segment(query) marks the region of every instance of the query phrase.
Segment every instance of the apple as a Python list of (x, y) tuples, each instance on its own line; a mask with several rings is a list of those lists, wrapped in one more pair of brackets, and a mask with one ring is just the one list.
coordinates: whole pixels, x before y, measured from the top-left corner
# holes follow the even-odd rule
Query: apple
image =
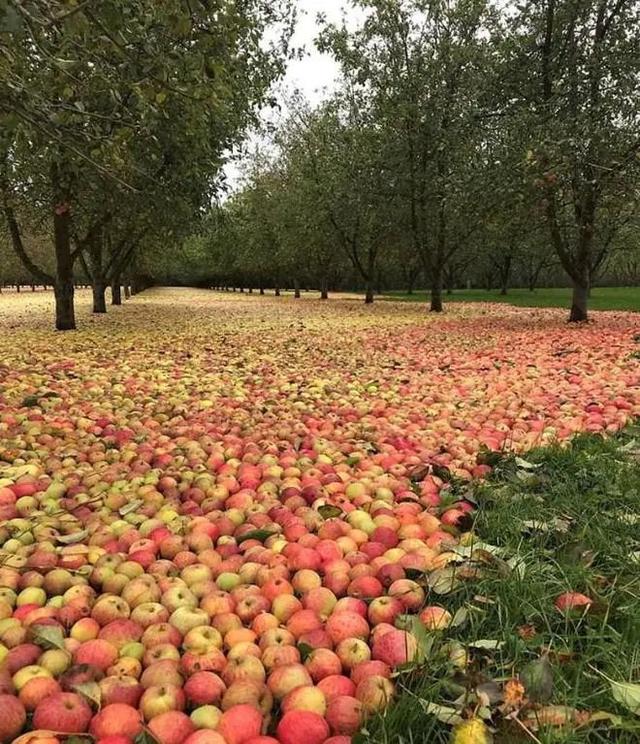
[(357, 733), (361, 727), (364, 719), (364, 709), (362, 703), (354, 697), (346, 695), (340, 695), (330, 699), (327, 704), (326, 719), (332, 734), (346, 735), (351, 736)]
[(191, 720), (196, 729), (216, 729), (222, 715), (222, 711), (213, 705), (202, 705), (193, 709), (190, 715)]
[(260, 735), (263, 723), (263, 719), (262, 715), (253, 705), (242, 704), (231, 707), (222, 714), (217, 730), (222, 736), (227, 744), (244, 744), (253, 737)]
[(129, 705), (121, 703), (113, 703), (105, 706), (93, 717), (89, 729), (89, 733), (100, 741), (110, 736), (121, 735), (131, 740), (143, 730), (142, 717), (140, 712), (135, 708)]
[(316, 683), (327, 676), (334, 675), (339, 675), (342, 671), (342, 661), (336, 653), (328, 649), (321, 648), (317, 648), (310, 653), (304, 663), (312, 679)]
[(267, 682), (270, 691), (277, 700), (281, 700), (290, 692), (297, 687), (312, 685), (312, 680), (307, 670), (302, 664), (296, 663), (277, 666), (269, 675)]
[(169, 710), (153, 717), (148, 724), (148, 728), (152, 735), (157, 739), (160, 744), (182, 744), (195, 730), (194, 726), (190, 718), (185, 713), (175, 710)]
[(382, 711), (388, 706), (393, 696), (394, 690), (394, 685), (389, 679), (383, 676), (373, 675), (364, 679), (357, 685), (355, 697), (362, 703), (363, 708), (367, 714), (370, 714)]
[(273, 696), (266, 684), (247, 679), (236, 682), (230, 685), (224, 693), (222, 698), (221, 707), (223, 711), (228, 710), (236, 705), (245, 704), (251, 705), (259, 710), (264, 715), (268, 715), (272, 709), (274, 700)]
[(222, 679), (216, 673), (205, 671), (193, 673), (186, 682), (184, 686), (184, 690), (187, 700), (190, 704), (198, 706), (214, 704), (218, 704), (227, 688)]
[(356, 691), (356, 686), (350, 678), (343, 675), (330, 675), (320, 680), (317, 685), (323, 692), (327, 701), (338, 696), (354, 696)]
[(264, 682), (266, 678), (265, 669), (259, 658), (250, 655), (235, 659), (229, 660), (222, 673), (222, 678), (227, 686), (237, 681), (248, 679), (259, 682)]
[(382, 661), (378, 660), (373, 660), (369, 661), (366, 661), (353, 667), (351, 671), (350, 677), (356, 686), (363, 680), (371, 676), (380, 676), (390, 678), (392, 671), (390, 666)]
[(415, 581), (408, 579), (398, 579), (389, 586), (388, 595), (399, 599), (408, 611), (416, 611), (424, 605), (425, 599), (425, 593), (422, 587)]
[(109, 676), (104, 678), (98, 683), (100, 688), (102, 706), (109, 705), (115, 703), (124, 703), (133, 707), (137, 707), (144, 689), (135, 677), (122, 675), (124, 676)]
[(447, 628), (451, 624), (453, 617), (445, 608), (435, 605), (426, 606), (420, 613), (418, 617), (428, 630), (442, 630)]
[(305, 710), (313, 712), (323, 716), (326, 710), (326, 699), (324, 694), (320, 688), (310, 685), (297, 687), (287, 694), (281, 702), (281, 710), (286, 713), (291, 710)]
[(321, 715), (307, 710), (292, 710), (285, 713), (279, 722), (277, 728), (277, 736), (280, 744), (323, 744), (330, 734), (328, 723)]
[(21, 701), (15, 696), (7, 694), (0, 694), (0, 710), (2, 713), (0, 716), (0, 741), (5, 742), (11, 742), (19, 735), (26, 722), (26, 713), (25, 708)]
[(76, 693), (66, 692), (58, 692), (41, 700), (36, 707), (33, 716), (33, 728), (38, 729), (45, 729), (69, 733), (82, 733), (87, 731), (93, 715), (91, 709), (85, 699)]
[(52, 678), (52, 675), (50, 671), (38, 665), (30, 665), (23, 667), (13, 675), (12, 680), (13, 684), (18, 692), (32, 679), (41, 677)]
[(371, 625), (377, 625), (381, 623), (386, 623), (393, 624), (398, 615), (402, 614), (405, 610), (405, 606), (399, 598), (391, 596), (375, 597), (371, 602), (368, 609), (368, 619)]
[(346, 638), (337, 645), (335, 652), (339, 659), (345, 669), (350, 670), (357, 665), (367, 661), (371, 658), (371, 651), (368, 645), (362, 640), (358, 638)]
[(35, 677), (26, 683), (19, 692), (19, 699), (27, 711), (33, 711), (41, 700), (49, 696), (62, 691), (58, 682), (54, 679), (46, 677)]
[(118, 651), (116, 647), (107, 641), (98, 638), (82, 643), (74, 654), (74, 660), (75, 664), (88, 664), (97, 667), (103, 671), (115, 663), (118, 657)]
[(226, 744), (225, 738), (218, 732), (208, 729), (200, 729), (189, 735), (187, 739), (184, 740), (184, 744)]
[(414, 636), (406, 631), (396, 629), (392, 629), (387, 632), (375, 638), (372, 649), (372, 658), (380, 660), (392, 667), (396, 667), (415, 660), (419, 657), (419, 651), (417, 642)]
[(558, 596), (555, 601), (554, 604), (557, 610), (564, 614), (569, 614), (575, 610), (584, 611), (588, 610), (593, 603), (593, 600), (589, 597), (583, 594), (575, 592), (567, 592)]
[(189, 630), (204, 625), (209, 622), (209, 618), (207, 614), (204, 610), (187, 606), (183, 606), (178, 608), (170, 615), (169, 623), (174, 626), (184, 637)]
[(142, 713), (145, 720), (149, 721), (159, 715), (171, 711), (180, 711), (184, 710), (185, 704), (185, 694), (180, 687), (170, 684), (156, 685), (147, 687), (140, 699), (139, 708)]
[(353, 611), (345, 611), (335, 612), (335, 609), (333, 613), (326, 622), (326, 629), (333, 643), (337, 644), (348, 638), (359, 638), (363, 640), (367, 640), (370, 632), (369, 625), (365, 618)]
[(166, 684), (174, 685), (181, 688), (183, 684), (183, 678), (179, 670), (179, 666), (177, 662), (172, 660), (162, 660), (152, 664), (145, 669), (140, 677), (140, 681), (144, 688)]

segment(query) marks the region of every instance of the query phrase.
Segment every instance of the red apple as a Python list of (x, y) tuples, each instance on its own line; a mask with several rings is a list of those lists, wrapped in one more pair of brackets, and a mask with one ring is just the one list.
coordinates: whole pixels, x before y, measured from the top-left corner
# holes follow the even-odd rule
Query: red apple
[(329, 727), (324, 718), (316, 713), (304, 710), (293, 710), (284, 714), (277, 727), (277, 734), (280, 744), (323, 744), (330, 734)]
[(37, 705), (33, 717), (33, 728), (38, 729), (46, 729), (68, 733), (82, 733), (87, 731), (93, 714), (90, 707), (83, 697), (75, 693), (67, 692), (59, 692), (44, 699)]

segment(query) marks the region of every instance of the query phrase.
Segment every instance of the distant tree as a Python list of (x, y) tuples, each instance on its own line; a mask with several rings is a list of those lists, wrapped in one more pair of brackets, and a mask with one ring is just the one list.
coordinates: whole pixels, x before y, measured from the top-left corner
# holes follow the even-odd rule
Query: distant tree
[(639, 175), (640, 134), (637, 103), (640, 93), (640, 4), (625, 0), (542, 0), (514, 7), (510, 33), (504, 45), (504, 73), (501, 79), (519, 128), (529, 135), (528, 149), (522, 156), (538, 192), (549, 237), (560, 262), (571, 281), (574, 291), (569, 321), (586, 321), (590, 286), (612, 247), (615, 236), (637, 208), (637, 198), (631, 198)]

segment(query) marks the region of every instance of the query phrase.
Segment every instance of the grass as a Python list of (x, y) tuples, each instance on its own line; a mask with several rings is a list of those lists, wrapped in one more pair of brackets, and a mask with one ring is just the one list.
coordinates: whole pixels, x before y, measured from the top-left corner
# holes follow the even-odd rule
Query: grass
[[(608, 678), (621, 682), (640, 683), (640, 536), (640, 428), (633, 427), (608, 441), (595, 436), (581, 436), (568, 446), (535, 450), (526, 457), (531, 468), (511, 457), (500, 462), (489, 480), (472, 489), (479, 506), (473, 530), (475, 538), (501, 549), (495, 558), (488, 552), (476, 554), (473, 566), (481, 575), (463, 580), (448, 594), (430, 593), (428, 603), (445, 605), (453, 614), (463, 608), (467, 622), (443, 632), (426, 634), (427, 665), (400, 676), (397, 683), (402, 695), (385, 716), (376, 720), (362, 741), (389, 744), (450, 741), (451, 727), (424, 711), (428, 702), (455, 708), (465, 716), (473, 715), (483, 703), (477, 687), (491, 698), (484, 710), (496, 744), (526, 742), (530, 744), (618, 742), (626, 744), (640, 741), (640, 718), (614, 699)], [(530, 675), (532, 662), (541, 673), (544, 658), (549, 661), (551, 675), (537, 692), (530, 684), (526, 696), (532, 700), (517, 717), (521, 720), (552, 704), (588, 712), (605, 711), (613, 716), (584, 725), (540, 726), (528, 731), (507, 716), (500, 699), (506, 679)], [(566, 617), (553, 606), (556, 596), (569, 590), (583, 592), (595, 600), (589, 611)], [(460, 670), (449, 660), (453, 642), (466, 646), (476, 640), (487, 640), (495, 649), (470, 649), (467, 667)], [(464, 744), (485, 744), (482, 739), (468, 739)], [(635, 690), (640, 715), (640, 685)]]
[[(455, 290), (452, 295), (444, 294), (444, 302), (498, 302), (527, 307), (554, 307), (569, 308), (571, 303), (571, 288), (542, 288), (531, 292), (526, 289), (511, 289), (507, 295), (500, 295), (499, 290), (489, 292), (485, 290)], [(640, 287), (599, 287), (592, 290), (590, 301), (590, 309), (597, 310), (613, 310), (640, 311)], [(414, 302), (428, 302), (428, 292), (421, 290), (411, 295), (398, 291), (393, 291), (386, 294), (383, 298)]]

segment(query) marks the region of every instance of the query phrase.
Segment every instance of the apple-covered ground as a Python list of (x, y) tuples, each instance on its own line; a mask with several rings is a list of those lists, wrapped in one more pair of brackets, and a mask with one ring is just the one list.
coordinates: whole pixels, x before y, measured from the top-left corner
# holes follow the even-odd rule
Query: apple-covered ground
[[(344, 744), (392, 705), (408, 668), (422, 670), (434, 635), (464, 623), (464, 617), (440, 606), (444, 583), (472, 578), (475, 535), (470, 531), (477, 505), (463, 483), (489, 475), (496, 453), (523, 453), (585, 432), (614, 434), (640, 414), (640, 373), (636, 316), (623, 313), (594, 313), (594, 321), (581, 327), (567, 325), (560, 310), (458, 304), (442, 316), (428, 316), (423, 306), (386, 302), (366, 307), (347, 296), (326, 301), (177, 289), (149, 290), (103, 317), (89, 314), (89, 296), (79, 295), (79, 331), (56, 335), (49, 330), (52, 296), (47, 293), (0, 295), (0, 741), (9, 742), (29, 731), (26, 739), (54, 744), (76, 734), (101, 744), (128, 744), (145, 739), (163, 744)], [(488, 742), (491, 720), (475, 710), (451, 721), (457, 742)], [(576, 590), (554, 598), (559, 615), (588, 611), (595, 599)], [(517, 678), (502, 680), (502, 701), (523, 702), (526, 691)], [(451, 663), (461, 670), (468, 662), (468, 649), (458, 641), (447, 648)], [(520, 459), (517, 472), (523, 481), (535, 466)], [(480, 551), (492, 556), (492, 545), (481, 543)]]

